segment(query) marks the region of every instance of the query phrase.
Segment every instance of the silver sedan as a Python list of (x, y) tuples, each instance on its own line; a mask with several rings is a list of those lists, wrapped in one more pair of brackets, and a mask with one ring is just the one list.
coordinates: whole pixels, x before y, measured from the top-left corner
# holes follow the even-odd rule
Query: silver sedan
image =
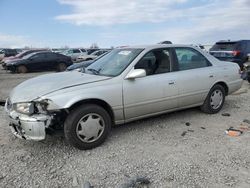
[(112, 125), (121, 124), (143, 118), (192, 107), (199, 107), (203, 112), (211, 114), (219, 112), (223, 106), (225, 97), (240, 88), (242, 83), (239, 66), (235, 63), (219, 61), (207, 53), (197, 48), (191, 46), (166, 44), (149, 46), (139, 46), (120, 48), (115, 49), (106, 55), (96, 61), (81, 72), (70, 72), (56, 73), (40, 76), (26, 81), (14, 88), (6, 102), (5, 108), (9, 118), (12, 132), (19, 138), (30, 140), (43, 140), (48, 133), (62, 129), (68, 142), (79, 149), (88, 149), (101, 145), (111, 130)]

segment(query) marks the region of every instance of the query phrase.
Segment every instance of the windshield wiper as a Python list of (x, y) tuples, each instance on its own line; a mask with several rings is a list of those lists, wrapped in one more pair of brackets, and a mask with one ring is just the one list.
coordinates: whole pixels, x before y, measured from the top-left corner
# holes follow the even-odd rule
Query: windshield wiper
[(90, 68), (88, 69), (87, 70), (95, 74), (96, 75), (98, 75), (100, 70), (97, 70), (95, 69)]

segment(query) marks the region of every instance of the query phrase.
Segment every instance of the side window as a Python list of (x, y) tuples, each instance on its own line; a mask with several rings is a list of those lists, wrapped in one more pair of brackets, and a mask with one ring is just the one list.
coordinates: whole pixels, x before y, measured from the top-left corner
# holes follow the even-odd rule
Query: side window
[(73, 53), (80, 53), (80, 50), (78, 49), (73, 49)]
[(199, 52), (194, 49), (190, 48), (175, 48), (176, 53), (177, 57), (179, 70), (186, 70), (211, 66), (210, 62)]
[(31, 57), (31, 58), (35, 60), (42, 60), (40, 59), (44, 58), (44, 54), (43, 53), (39, 53), (34, 55)]
[(100, 56), (103, 52), (104, 51), (99, 51), (95, 54), (98, 56)]
[(135, 69), (144, 69), (146, 72), (146, 76), (151, 75), (165, 73), (170, 72), (170, 53), (168, 49), (161, 49), (157, 50), (154, 50), (150, 52), (149, 52), (135, 65)]
[(84, 54), (86, 51), (85, 49), (81, 49), (81, 50)]
[(52, 53), (47, 53), (46, 55), (48, 59), (56, 59), (57, 58), (56, 54)]

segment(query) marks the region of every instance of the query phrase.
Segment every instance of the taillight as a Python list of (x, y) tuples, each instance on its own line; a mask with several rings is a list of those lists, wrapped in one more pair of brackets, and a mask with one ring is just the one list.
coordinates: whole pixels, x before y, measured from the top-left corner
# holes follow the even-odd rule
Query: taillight
[(240, 55), (241, 52), (239, 51), (234, 51), (232, 52), (233, 56), (237, 56)]

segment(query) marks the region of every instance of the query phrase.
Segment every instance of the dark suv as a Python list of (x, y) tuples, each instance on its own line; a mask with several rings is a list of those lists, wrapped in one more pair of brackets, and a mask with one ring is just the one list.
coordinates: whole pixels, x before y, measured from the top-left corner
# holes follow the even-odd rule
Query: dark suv
[(248, 56), (246, 55), (250, 53), (250, 40), (240, 40), (236, 41), (222, 41), (216, 42), (213, 46), (209, 51), (209, 53), (220, 60), (225, 61), (229, 61), (237, 63), (240, 67), (242, 70), (243, 68), (243, 64), (247, 61), (248, 57)]

